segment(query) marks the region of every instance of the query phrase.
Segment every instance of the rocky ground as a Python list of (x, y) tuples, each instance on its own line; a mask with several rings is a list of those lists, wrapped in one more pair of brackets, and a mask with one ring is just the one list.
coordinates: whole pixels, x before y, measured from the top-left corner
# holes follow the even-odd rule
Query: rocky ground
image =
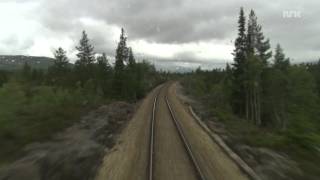
[(0, 169), (0, 180), (43, 180), (84, 180), (93, 179), (105, 153), (114, 146), (116, 137), (126, 124), (125, 122), (130, 119), (134, 111), (134, 106), (123, 102), (117, 102), (102, 106), (98, 109), (89, 113), (88, 115), (82, 118), (80, 122), (65, 130), (65, 131), (55, 135), (51, 141), (31, 144), (24, 148), (25, 156), (13, 163)]
[(298, 179), (302, 176), (302, 172), (297, 163), (289, 158), (286, 154), (277, 152), (273, 150), (265, 148), (261, 148), (251, 147), (236, 141), (237, 138), (234, 135), (227, 131), (223, 123), (222, 123), (207, 109), (201, 104), (201, 102), (189, 96), (188, 97), (181, 86), (178, 89), (179, 98), (184, 102), (192, 106), (193, 108), (201, 118), (212, 131), (220, 136), (229, 146), (236, 153), (253, 169), (262, 180), (284, 180), (293, 179), (290, 177), (297, 177), (294, 179)]

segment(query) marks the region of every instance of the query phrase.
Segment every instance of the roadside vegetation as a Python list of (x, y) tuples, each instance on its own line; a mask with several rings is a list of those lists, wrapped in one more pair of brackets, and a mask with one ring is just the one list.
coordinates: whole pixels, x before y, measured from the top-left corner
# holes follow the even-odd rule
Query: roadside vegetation
[(55, 59), (53, 65), (46, 70), (34, 68), (27, 63), (25, 63), (22, 69), (13, 71), (0, 71), (0, 164), (13, 160), (21, 155), (23, 147), (27, 144), (33, 142), (47, 140), (55, 133), (71, 125), (89, 110), (101, 105), (117, 100), (121, 101), (134, 102), (140, 99), (151, 89), (162, 81), (161, 74), (157, 73), (154, 66), (145, 61), (139, 62), (136, 61), (132, 49), (126, 45), (127, 40), (123, 28), (116, 51), (115, 64), (111, 65), (108, 59), (104, 53), (97, 56), (85, 31), (83, 31), (82, 36), (77, 47), (78, 52), (77, 57), (78, 58), (75, 64), (70, 64), (66, 52), (62, 48), (58, 48), (54, 53)]
[(211, 116), (215, 116), (221, 122), (225, 125), (227, 130), (236, 138), (235, 142), (246, 144), (255, 147), (265, 147), (288, 154), (291, 158), (297, 161), (304, 174), (304, 179), (317, 179), (320, 175), (320, 167), (319, 165), (320, 157), (320, 59), (318, 63), (301, 64), (292, 64), (285, 54), (279, 43), (273, 53), (270, 46), (269, 39), (265, 38), (262, 31), (262, 26), (258, 24), (257, 18), (253, 9), (250, 13), (247, 21), (243, 9), (241, 9), (238, 24), (238, 36), (235, 42), (234, 61), (232, 64), (227, 64), (225, 69), (219, 69), (208, 71), (198, 69), (194, 72), (188, 74), (184, 77), (183, 84), (187, 92), (205, 105)]

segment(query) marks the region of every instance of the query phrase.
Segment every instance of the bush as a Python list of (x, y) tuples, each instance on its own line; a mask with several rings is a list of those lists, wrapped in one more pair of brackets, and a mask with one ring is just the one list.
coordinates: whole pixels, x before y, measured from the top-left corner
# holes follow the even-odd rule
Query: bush
[(27, 84), (9, 83), (4, 85), (4, 87), (0, 89), (0, 141), (1, 150), (0, 151), (0, 160), (5, 160), (9, 157), (11, 158), (17, 155), (25, 144), (36, 141), (41, 141), (50, 138), (52, 134), (69, 126), (77, 120), (79, 119), (80, 115), (88, 109), (97, 105), (103, 101), (103, 99), (92, 94), (85, 94), (86, 90), (80, 88), (72, 90), (68, 90), (46, 86), (37, 86), (30, 88)]

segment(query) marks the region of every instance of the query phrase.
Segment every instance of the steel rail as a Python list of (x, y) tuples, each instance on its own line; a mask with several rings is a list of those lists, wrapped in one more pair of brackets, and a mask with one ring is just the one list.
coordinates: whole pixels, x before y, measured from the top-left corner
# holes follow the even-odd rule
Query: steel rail
[(197, 177), (201, 180), (206, 180), (206, 179), (194, 155), (192, 151), (190, 143), (187, 140), (180, 123), (179, 122), (175, 116), (175, 115), (168, 100), (167, 95), (165, 98), (167, 106), (170, 112), (170, 114), (179, 133), (179, 135), (181, 139), (182, 140), (185, 147), (188, 155), (196, 171), (197, 175)]
[(154, 99), (152, 113), (150, 127), (150, 134), (149, 151), (149, 157), (148, 174), (148, 180), (153, 180), (153, 168), (154, 164), (153, 162), (154, 150), (155, 132), (155, 118), (156, 108), (158, 97), (160, 93), (162, 88), (161, 88)]

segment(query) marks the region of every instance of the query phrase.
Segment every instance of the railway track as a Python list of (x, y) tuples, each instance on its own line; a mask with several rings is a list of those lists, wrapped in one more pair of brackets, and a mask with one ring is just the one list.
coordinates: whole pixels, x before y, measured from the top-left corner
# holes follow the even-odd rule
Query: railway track
[[(192, 148), (186, 137), (182, 127), (179, 121), (176, 117), (173, 109), (167, 96), (166, 97), (165, 95), (164, 100), (169, 111), (171, 119), (172, 120), (176, 130), (178, 132), (180, 139), (183, 144), (184, 148), (196, 175), (197, 179), (202, 180), (206, 180), (206, 179), (196, 159), (192, 150)], [(155, 148), (156, 140), (155, 136), (156, 128), (155, 123), (156, 125), (156, 112), (158, 104), (158, 100), (159, 100), (162, 89), (167, 89), (167, 88), (166, 84), (164, 88), (163, 86), (159, 91), (154, 99), (153, 104), (151, 120), (150, 127), (150, 134), (149, 149), (149, 153), (148, 174), (148, 180), (153, 180), (155, 179), (154, 175), (155, 159)]]

